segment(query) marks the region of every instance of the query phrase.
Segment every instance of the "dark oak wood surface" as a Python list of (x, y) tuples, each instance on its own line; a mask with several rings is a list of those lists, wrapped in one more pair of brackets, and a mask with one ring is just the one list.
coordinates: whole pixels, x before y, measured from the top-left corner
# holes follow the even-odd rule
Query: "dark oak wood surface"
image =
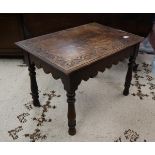
[(34, 106), (40, 106), (38, 92), (38, 88), (36, 80), (35, 65), (39, 68), (43, 68), (46, 73), (51, 73), (54, 79), (58, 79), (60, 78), (62, 82), (67, 93), (68, 111), (68, 121), (69, 131), (68, 131), (70, 135), (75, 135), (76, 131), (76, 123), (75, 100), (75, 92), (82, 80), (86, 81), (90, 78), (95, 77), (99, 71), (104, 72), (105, 68), (110, 68), (114, 64), (116, 64), (120, 61), (130, 56), (127, 74), (125, 82), (125, 87), (123, 93), (124, 95), (128, 95), (129, 93), (130, 84), (132, 79), (132, 73), (138, 51), (139, 44), (143, 39), (142, 37), (116, 29), (115, 29), (95, 23), (88, 24), (69, 29), (46, 35), (29, 39), (22, 41), (16, 43), (16, 45), (25, 50), (26, 62), (29, 66), (30, 77), (31, 85), (31, 89)]
[(143, 38), (126, 32), (108, 27), (95, 23), (88, 24), (69, 29), (34, 38), (23, 41), (15, 43), (24, 50), (41, 59), (46, 62), (49, 62), (52, 66), (57, 68), (66, 74), (68, 74), (78, 69), (88, 65), (98, 60), (103, 59), (124, 49), (135, 44), (139, 43)]

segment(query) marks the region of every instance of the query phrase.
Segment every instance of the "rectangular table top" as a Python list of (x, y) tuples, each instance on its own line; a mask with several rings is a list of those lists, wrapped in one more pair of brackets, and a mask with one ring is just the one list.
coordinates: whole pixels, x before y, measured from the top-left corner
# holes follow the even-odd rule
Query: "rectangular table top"
[(110, 55), (115, 54), (124, 49), (133, 45), (137, 44), (143, 40), (143, 38), (139, 36), (126, 32), (116, 29), (101, 25), (97, 23), (88, 24), (72, 28), (41, 36), (17, 42), (16, 45), (35, 56), (55, 67), (65, 73), (71, 73), (71, 72), (88, 65), (94, 62), (105, 58)]

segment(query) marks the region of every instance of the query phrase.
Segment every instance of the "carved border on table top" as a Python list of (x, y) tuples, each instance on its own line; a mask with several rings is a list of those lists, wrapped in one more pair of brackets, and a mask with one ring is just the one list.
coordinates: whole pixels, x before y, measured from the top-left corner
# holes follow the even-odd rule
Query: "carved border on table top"
[(37, 57), (31, 55), (30, 58), (31, 63), (34, 63), (37, 68), (40, 69), (42, 68), (44, 72), (44, 73), (49, 74), (51, 73), (53, 78), (56, 80), (61, 78), (61, 76), (62, 78), (64, 74), (60, 71), (55, 69), (56, 68), (52, 67), (48, 64), (42, 60), (37, 58)]
[(89, 78), (94, 78), (98, 73), (99, 72), (103, 72), (107, 69), (105, 68), (110, 69), (113, 65), (117, 65), (120, 61), (122, 61), (127, 58), (129, 58), (129, 57), (131, 53), (132, 52), (126, 52), (128, 53), (123, 54), (125, 53), (118, 55), (120, 56), (114, 57), (111, 58), (109, 63), (103, 64), (103, 67), (101, 62), (100, 66), (98, 68), (94, 67), (92, 69), (90, 68), (91, 69), (87, 72), (88, 73), (83, 76), (81, 76), (81, 79), (85, 81), (89, 80)]
[[(96, 46), (94, 46), (92, 52), (91, 52), (88, 54), (84, 54), (75, 58), (75, 59), (68, 60), (61, 57), (57, 55), (55, 55), (51, 53), (49, 55), (48, 51), (44, 50), (44, 53), (42, 53), (42, 49), (34, 46), (33, 39), (27, 40), (22, 44), (19, 43), (19, 47), (20, 45), (24, 50), (29, 51), (33, 51), (32, 54), (34, 53), (35, 54), (41, 57), (43, 57), (56, 66), (66, 73), (69, 73), (78, 69), (82, 66), (82, 67), (91, 63), (99, 60), (109, 55), (111, 55), (120, 51), (126, 48), (135, 44), (139, 41), (139, 42), (142, 41), (142, 37), (136, 36), (136, 35), (125, 32), (122, 31), (122, 36), (123, 35), (128, 35), (129, 37), (129, 39), (125, 39), (121, 38), (117, 40), (113, 43), (105, 47), (101, 46), (100, 47), (98, 46), (97, 45), (101, 45), (98, 42), (101, 42), (99, 41), (97, 42), (93, 45), (96, 45)], [(91, 50), (89, 46), (87, 44), (84, 46), (90, 50)], [(41, 39), (37, 39), (37, 42), (41, 41)], [(121, 31), (120, 32), (119, 31), (119, 29), (117, 33), (121, 33)], [(34, 38), (34, 43), (36, 40), (36, 38)], [(48, 35), (44, 37), (47, 37), (48, 39)], [(105, 50), (109, 52), (104, 52)], [(102, 53), (106, 53), (106, 55), (105, 55)], [(116, 31), (116, 30), (114, 31), (115, 33)], [(113, 32), (112, 30), (111, 34)], [(84, 62), (82, 61), (85, 60)]]
[[(120, 54), (115, 57), (114, 55), (111, 59), (110, 57), (110, 62), (105, 64), (101, 62), (99, 66), (97, 68), (95, 67), (88, 67), (88, 71), (86, 68), (86, 71), (82, 71), (77, 73), (76, 72), (74, 78), (71, 77), (71, 80), (73, 80), (73, 86), (72, 90), (76, 91), (82, 80), (86, 81), (90, 79), (88, 78), (94, 78), (98, 73), (99, 72), (104, 72), (106, 68), (110, 68), (113, 66), (111, 65), (116, 65), (121, 61), (130, 56), (132, 52), (130, 52), (129, 50), (126, 52), (122, 51)], [(61, 79), (62, 82), (64, 86), (65, 91), (66, 90), (68, 90), (68, 86), (66, 85), (67, 81), (66, 83), (67, 78), (66, 77), (70, 78), (69, 74), (68, 76), (63, 73), (62, 74), (57, 72), (54, 68), (52, 69), (45, 64), (42, 64), (41, 61), (36, 58), (37, 59), (33, 59), (33, 63), (35, 63), (36, 67), (40, 69), (41, 67), (46, 74), (52, 73), (51, 74), (52, 76), (55, 80), (60, 79)], [(134, 50), (132, 49), (131, 49), (132, 51)]]

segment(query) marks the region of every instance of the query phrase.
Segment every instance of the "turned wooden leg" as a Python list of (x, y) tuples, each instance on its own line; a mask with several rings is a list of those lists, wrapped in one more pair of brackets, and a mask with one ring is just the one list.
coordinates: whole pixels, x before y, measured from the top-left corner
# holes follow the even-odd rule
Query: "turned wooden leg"
[[(136, 72), (137, 72), (137, 71), (139, 64), (137, 64), (134, 60), (133, 67), (133, 71)], [(135, 54), (134, 52), (135, 56), (135, 60), (138, 55), (139, 47), (140, 46), (137, 46), (135, 50)]]
[(128, 65), (128, 69), (125, 81), (125, 86), (124, 84), (125, 87), (123, 93), (123, 95), (127, 96), (129, 94), (129, 90), (132, 78), (132, 72), (137, 70), (138, 64), (135, 63), (136, 58), (138, 54), (139, 46), (140, 45), (137, 45), (134, 50), (133, 54), (130, 56)]
[(31, 92), (34, 106), (39, 107), (40, 107), (39, 96), (38, 92), (38, 88), (36, 78), (35, 65), (34, 64), (30, 64), (28, 69), (29, 71), (30, 78), (31, 88)]
[(129, 90), (132, 78), (133, 64), (134, 66), (135, 60), (134, 56), (130, 56), (128, 65), (128, 69), (126, 77), (125, 83), (124, 87), (125, 86), (123, 93), (123, 95), (127, 96), (129, 94)]
[(67, 96), (68, 108), (68, 122), (69, 130), (68, 131), (69, 135), (75, 135), (76, 133), (76, 127), (75, 129), (76, 123), (76, 119), (75, 104), (75, 92), (67, 92)]

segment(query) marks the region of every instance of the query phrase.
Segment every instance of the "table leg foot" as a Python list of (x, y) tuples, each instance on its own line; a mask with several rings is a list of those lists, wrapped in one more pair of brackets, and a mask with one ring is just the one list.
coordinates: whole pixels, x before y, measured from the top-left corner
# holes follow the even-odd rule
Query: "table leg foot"
[[(70, 122), (69, 124), (68, 122), (69, 128), (68, 133), (70, 133), (68, 134), (72, 136), (76, 134), (76, 130), (75, 126), (76, 122)], [(73, 124), (73, 128), (72, 126)], [(71, 124), (72, 124), (72, 125), (71, 126)]]
[(128, 96), (129, 94), (129, 90), (128, 89), (124, 89), (123, 94), (124, 96)]
[(33, 64), (29, 65), (29, 69), (28, 67), (29, 72), (31, 87), (31, 93), (33, 101), (33, 105), (36, 107), (40, 107), (41, 106), (39, 100), (39, 96), (37, 83), (36, 78), (35, 66), (36, 65)]
[(69, 130), (68, 131), (69, 135), (73, 135), (72, 136), (76, 134), (76, 127), (75, 129), (76, 123), (76, 119), (75, 104), (75, 92), (67, 92), (67, 96), (68, 108), (68, 122)]

